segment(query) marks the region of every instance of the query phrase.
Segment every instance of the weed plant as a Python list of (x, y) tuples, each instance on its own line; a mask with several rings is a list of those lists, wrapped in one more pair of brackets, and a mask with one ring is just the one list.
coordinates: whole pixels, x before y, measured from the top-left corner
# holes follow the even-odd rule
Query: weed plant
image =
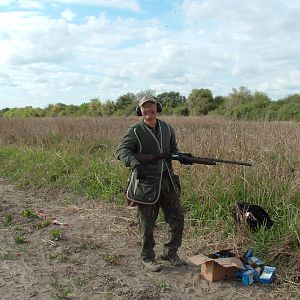
[(57, 241), (61, 239), (62, 235), (62, 231), (59, 229), (51, 229), (49, 232), (52, 240), (55, 241)]
[(15, 238), (15, 244), (19, 245), (24, 244), (25, 244), (29, 241), (26, 240), (26, 237), (22, 236), (19, 236)]
[(13, 220), (13, 218), (12, 214), (8, 213), (4, 214), (4, 215), (2, 219), (2, 223), (4, 227), (7, 227), (11, 225)]
[[(164, 117), (174, 128), (180, 150), (198, 156), (252, 162), (252, 167), (219, 164), (215, 166), (194, 165), (190, 166), (182, 166), (177, 162), (173, 163), (176, 173), (180, 175), (182, 187), (182, 203), (185, 210), (187, 228), (191, 227), (195, 236), (201, 236), (213, 231), (229, 243), (234, 241), (239, 251), (245, 251), (248, 247), (252, 247), (256, 256), (277, 267), (281, 273), (281, 282), (296, 282), (300, 276), (300, 162), (300, 123), (292, 122), (241, 122), (204, 117)], [(124, 192), (126, 188), (129, 171), (116, 159), (115, 151), (127, 127), (139, 119), (133, 118), (85, 118), (1, 119), (0, 134), (0, 176), (5, 176), (14, 180), (21, 186), (47, 187), (65, 189), (83, 194), (92, 199), (99, 199), (124, 204)], [(242, 231), (234, 225), (232, 211), (235, 202), (243, 201), (260, 205), (267, 211), (274, 222), (274, 226), (269, 230), (262, 228), (256, 232)]]

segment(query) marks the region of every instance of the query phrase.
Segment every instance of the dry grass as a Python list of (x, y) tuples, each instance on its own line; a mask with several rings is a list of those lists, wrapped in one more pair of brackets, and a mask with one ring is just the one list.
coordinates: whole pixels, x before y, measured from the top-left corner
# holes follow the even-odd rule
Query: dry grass
[[(300, 154), (300, 123), (292, 122), (241, 122), (205, 117), (164, 117), (175, 129), (177, 136), (178, 143), (183, 151), (187, 151), (204, 156), (228, 157), (232, 159), (250, 159), (256, 163), (260, 163), (266, 168), (276, 168), (275, 176), (281, 173), (283, 167), (278, 160), (276, 165), (267, 166), (269, 159), (282, 158), (293, 164)], [(52, 142), (51, 136), (68, 138), (77, 141), (81, 141), (92, 140), (101, 143), (109, 142), (116, 145), (129, 125), (139, 120), (138, 118), (120, 118), (113, 117), (109, 118), (56, 118), (0, 119), (0, 144), (12, 144), (17, 143), (29, 145), (39, 145), (43, 146)], [(297, 165), (292, 167), (297, 170)]]

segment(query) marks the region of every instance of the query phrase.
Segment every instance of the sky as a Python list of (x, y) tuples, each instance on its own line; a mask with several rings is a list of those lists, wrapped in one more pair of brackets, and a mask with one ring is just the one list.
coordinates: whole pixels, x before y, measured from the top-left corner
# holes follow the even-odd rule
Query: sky
[(194, 89), (206, 88), (211, 90), (214, 96), (229, 94), (233, 88), (246, 87), (253, 92), (258, 91), (266, 93), (273, 100), (282, 99), (288, 95), (300, 92), (300, 1), (293, 0), (142, 0), (0, 0), (0, 108), (9, 107), (45, 107), (58, 102), (78, 105), (97, 97), (103, 102), (116, 99), (122, 95), (151, 89), (158, 93), (174, 91), (186, 96)]

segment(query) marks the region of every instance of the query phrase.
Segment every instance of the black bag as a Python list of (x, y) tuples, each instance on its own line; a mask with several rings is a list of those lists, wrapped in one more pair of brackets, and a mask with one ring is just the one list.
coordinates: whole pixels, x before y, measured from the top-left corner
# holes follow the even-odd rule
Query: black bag
[(256, 231), (260, 226), (264, 226), (269, 229), (273, 224), (273, 222), (267, 212), (261, 207), (257, 205), (244, 202), (238, 202), (240, 203), (236, 203), (235, 207), (233, 209), (233, 216), (235, 221), (237, 225), (240, 225), (242, 221), (246, 221), (251, 230), (252, 230)]

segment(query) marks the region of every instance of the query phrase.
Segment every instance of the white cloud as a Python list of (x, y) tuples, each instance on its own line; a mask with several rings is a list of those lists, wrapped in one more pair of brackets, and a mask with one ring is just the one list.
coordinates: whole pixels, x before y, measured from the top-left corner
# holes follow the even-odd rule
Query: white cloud
[(136, 12), (140, 12), (140, 7), (137, 0), (53, 0), (53, 1), (66, 4), (76, 4), (87, 5), (104, 6), (117, 8), (122, 9), (131, 10)]
[(0, 86), (4, 87), (3, 86), (15, 87), (16, 85), (11, 79), (9, 75), (5, 73), (0, 73)]
[(2, 45), (3, 53), (2, 64), (6, 62), (12, 64), (28, 64), (40, 62), (46, 62), (59, 63), (66, 60), (69, 60), (72, 54), (71, 51), (71, 41), (69, 37), (68, 27), (64, 20), (55, 20), (30, 12), (9, 12), (0, 14), (0, 37), (2, 32), (8, 34), (10, 38), (0, 40), (0, 44)]
[(9, 6), (16, 0), (1, 0), (0, 2), (0, 6)]
[(76, 13), (68, 9), (66, 9), (62, 12), (61, 16), (68, 21), (72, 21), (77, 15)]
[(31, 0), (19, 0), (18, 3), (18, 4), (20, 8), (29, 9), (36, 9), (40, 10), (45, 9), (44, 5), (37, 1)]

